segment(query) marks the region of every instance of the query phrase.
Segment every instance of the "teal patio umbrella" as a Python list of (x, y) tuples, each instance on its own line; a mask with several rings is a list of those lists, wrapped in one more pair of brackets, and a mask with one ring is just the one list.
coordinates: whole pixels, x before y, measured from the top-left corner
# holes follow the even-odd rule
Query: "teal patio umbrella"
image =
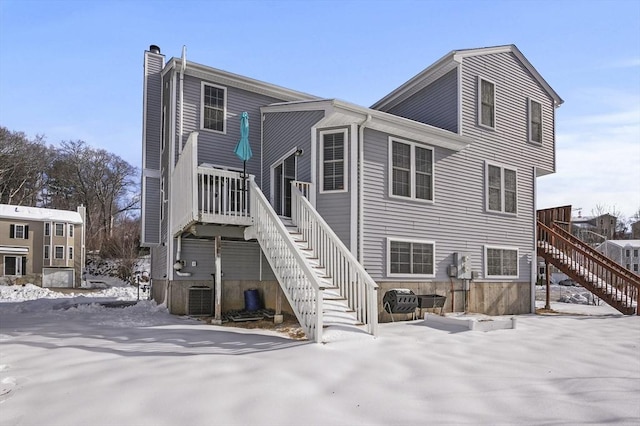
[[(237, 144), (234, 151), (237, 156), (243, 161), (243, 193), (245, 199), (246, 197), (246, 163), (252, 156), (252, 152), (249, 141), (249, 117), (247, 112), (242, 112), (240, 120), (240, 139)], [(243, 201), (243, 209), (245, 203)]]

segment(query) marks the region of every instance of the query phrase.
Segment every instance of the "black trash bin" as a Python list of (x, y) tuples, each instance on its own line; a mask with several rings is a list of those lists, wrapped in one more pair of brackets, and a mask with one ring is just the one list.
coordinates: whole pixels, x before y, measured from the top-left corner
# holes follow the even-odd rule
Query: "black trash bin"
[(410, 289), (391, 289), (384, 294), (383, 301), (383, 306), (386, 311), (391, 314), (398, 313), (414, 313), (418, 305), (418, 300), (416, 295)]

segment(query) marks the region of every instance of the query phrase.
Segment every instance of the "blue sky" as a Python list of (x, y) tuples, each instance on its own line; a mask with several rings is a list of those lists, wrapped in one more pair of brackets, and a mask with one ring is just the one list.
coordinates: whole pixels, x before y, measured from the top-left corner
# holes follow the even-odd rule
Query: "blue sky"
[(42, 134), (50, 144), (80, 139), (95, 147), (108, 149), (138, 167), (141, 159), (142, 77), (143, 50), (156, 43), (168, 57), (180, 56), (182, 46), (187, 45), (189, 60), (327, 98), (340, 98), (366, 107), (452, 50), (514, 43), (566, 102), (557, 110), (557, 173), (538, 180), (538, 208), (571, 204), (587, 216), (599, 204), (615, 208), (628, 217), (640, 208), (640, 2), (636, 0), (610, 1), (347, 1), (94, 1), (60, 1), (0, 0), (0, 125), (32, 136)]

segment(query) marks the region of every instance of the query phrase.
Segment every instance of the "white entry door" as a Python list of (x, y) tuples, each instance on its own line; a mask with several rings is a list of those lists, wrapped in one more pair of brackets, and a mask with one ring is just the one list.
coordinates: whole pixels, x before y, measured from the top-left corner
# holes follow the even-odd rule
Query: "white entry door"
[(291, 217), (291, 182), (296, 180), (296, 158), (295, 154), (292, 154), (272, 167), (273, 202), (274, 209), (278, 215), (286, 217)]

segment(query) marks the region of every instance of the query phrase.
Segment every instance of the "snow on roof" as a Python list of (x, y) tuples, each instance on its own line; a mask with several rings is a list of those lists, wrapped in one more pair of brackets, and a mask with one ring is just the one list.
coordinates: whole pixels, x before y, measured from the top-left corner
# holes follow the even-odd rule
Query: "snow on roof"
[(0, 218), (6, 218), (27, 220), (36, 221), (56, 221), (80, 224), (83, 222), (81, 216), (78, 212), (72, 211), (51, 209), (0, 204)]
[(628, 247), (640, 247), (640, 240), (636, 239), (637, 240), (607, 240), (606, 243), (610, 243), (612, 244), (623, 248)]

